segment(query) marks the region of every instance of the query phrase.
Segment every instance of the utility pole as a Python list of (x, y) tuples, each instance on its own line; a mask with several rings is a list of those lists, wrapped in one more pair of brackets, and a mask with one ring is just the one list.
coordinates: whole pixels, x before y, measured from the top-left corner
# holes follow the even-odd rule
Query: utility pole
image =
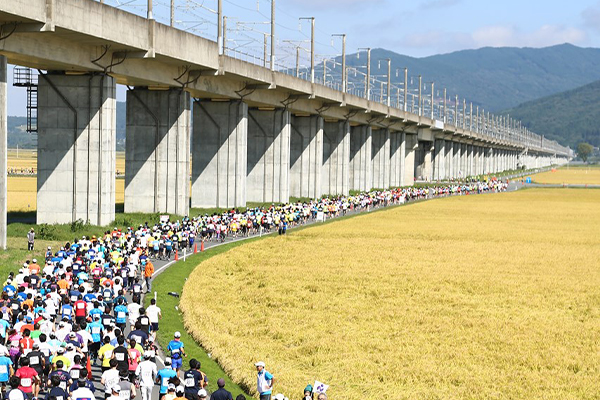
[(342, 37), (342, 89), (343, 93), (346, 93), (347, 89), (347, 82), (346, 73), (347, 75), (346, 66), (346, 34), (335, 34), (331, 36), (340, 37)]
[(271, 50), (270, 67), (271, 71), (275, 71), (275, 61), (276, 63), (275, 54), (275, 46), (276, 42), (275, 37), (275, 0), (271, 0), (271, 30), (270, 34), (271, 38)]
[(327, 59), (323, 59), (323, 84), (324, 86), (326, 82), (326, 78), (327, 74), (326, 75), (327, 68), (326, 63)]
[(418, 100), (418, 116), (421, 116), (422, 114), (422, 75), (419, 75), (419, 81)]
[(218, 13), (217, 34), (217, 42), (219, 55), (223, 55), (223, 33), (222, 20), (223, 16), (222, 9), (222, 0), (218, 0), (218, 8), (217, 15)]
[(477, 106), (476, 109), (476, 122), (475, 127), (476, 133), (480, 133), (480, 121), (479, 114), (479, 106)]
[(462, 125), (463, 131), (466, 127), (466, 99), (463, 99), (463, 118)]

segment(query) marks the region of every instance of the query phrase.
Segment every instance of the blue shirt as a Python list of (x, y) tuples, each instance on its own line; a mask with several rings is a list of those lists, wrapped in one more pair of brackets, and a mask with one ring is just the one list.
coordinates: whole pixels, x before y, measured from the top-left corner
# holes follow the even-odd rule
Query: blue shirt
[(116, 317), (116, 322), (119, 323), (126, 323), (127, 313), (128, 315), (128, 310), (126, 306), (122, 305), (118, 305), (114, 308), (114, 312)]
[(8, 382), (9, 378), (9, 367), (13, 365), (13, 364), (10, 358), (5, 356), (1, 356), (3, 357), (0, 357), (0, 382)]
[(86, 328), (86, 332), (87, 330), (91, 335), (92, 339), (94, 343), (97, 343), (101, 341), (102, 332), (104, 329), (103, 325), (98, 321), (94, 321), (94, 322), (89, 323)]
[(173, 359), (177, 359), (181, 358), (181, 350), (184, 346), (183, 342), (175, 340), (171, 340), (168, 345), (168, 349), (171, 353), (171, 358)]
[(157, 376), (160, 380), (160, 393), (163, 394), (167, 392), (167, 388), (169, 383), (169, 379), (173, 377), (178, 376), (177, 375), (176, 371), (170, 368), (165, 368), (160, 370), (159, 369)]

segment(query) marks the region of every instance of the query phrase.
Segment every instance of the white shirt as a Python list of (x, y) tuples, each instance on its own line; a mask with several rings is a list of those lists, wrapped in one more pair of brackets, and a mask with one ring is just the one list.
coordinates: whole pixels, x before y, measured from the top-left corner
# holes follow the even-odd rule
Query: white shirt
[(161, 309), (155, 305), (151, 305), (146, 309), (146, 313), (151, 323), (158, 323), (159, 321), (159, 314), (161, 313)]
[(136, 370), (136, 375), (140, 376), (140, 385), (147, 387), (154, 387), (154, 379), (157, 374), (157, 368), (155, 363), (149, 360), (146, 360), (141, 362), (138, 366)]
[(135, 302), (131, 302), (133, 303), (128, 304), (127, 308), (129, 312), (129, 321), (135, 323), (137, 320), (139, 316), (139, 310), (143, 307)]
[(92, 391), (86, 387), (82, 387), (75, 390), (71, 393), (70, 397), (74, 400), (86, 399), (95, 400), (95, 397)]
[[(111, 393), (112, 388), (119, 383), (120, 380), (119, 375), (119, 370), (117, 369), (110, 369), (105, 371), (102, 375), (101, 379), (104, 380), (105, 393)], [(74, 398), (73, 394), (71, 398)]]

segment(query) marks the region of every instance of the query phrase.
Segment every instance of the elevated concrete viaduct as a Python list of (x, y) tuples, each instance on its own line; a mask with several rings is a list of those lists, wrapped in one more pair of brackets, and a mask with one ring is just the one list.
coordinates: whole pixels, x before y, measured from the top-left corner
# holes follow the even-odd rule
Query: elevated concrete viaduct
[[(323, 195), (347, 194), (351, 191), (412, 185), (416, 179), (431, 181), (454, 179), (524, 167), (539, 167), (568, 161), (570, 150), (524, 130), (493, 124), (484, 117), (454, 113), (453, 118), (446, 108), (440, 119), (414, 114), (382, 102), (373, 101), (219, 54), (218, 43), (91, 0), (4, 0), (0, 2), (0, 22), (3, 34), (0, 38), (0, 148), (6, 172), (6, 62), (45, 71), (40, 79), (38, 130), (38, 223), (84, 220), (103, 225), (114, 219), (115, 157), (115, 84), (128, 85), (125, 211), (185, 213), (192, 207), (243, 207), (248, 202), (286, 202), (292, 197), (317, 197)], [(6, 229), (6, 173), (0, 179), (0, 229)], [(0, 234), (0, 245), (5, 245), (5, 239)], [(191, 168), (191, 195), (188, 187)]]

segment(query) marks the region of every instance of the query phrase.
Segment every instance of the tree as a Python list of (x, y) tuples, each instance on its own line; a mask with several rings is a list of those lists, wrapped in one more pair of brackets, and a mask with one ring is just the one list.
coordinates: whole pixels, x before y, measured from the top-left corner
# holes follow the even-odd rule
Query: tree
[(593, 150), (593, 146), (591, 144), (587, 143), (579, 143), (577, 147), (577, 153), (579, 157), (584, 161), (582, 162), (587, 162), (588, 157), (592, 154)]

